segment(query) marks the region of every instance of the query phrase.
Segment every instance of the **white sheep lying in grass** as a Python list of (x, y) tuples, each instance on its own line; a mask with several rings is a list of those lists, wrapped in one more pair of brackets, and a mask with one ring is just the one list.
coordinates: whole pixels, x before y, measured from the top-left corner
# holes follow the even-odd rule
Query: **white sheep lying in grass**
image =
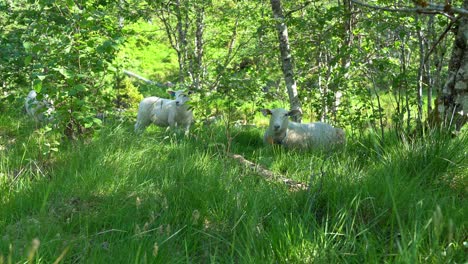
[(288, 148), (307, 149), (313, 149), (328, 150), (337, 145), (342, 145), (345, 141), (345, 134), (343, 130), (322, 122), (308, 123), (303, 124), (289, 121), (289, 117), (300, 113), (300, 110), (294, 110), (288, 111), (281, 108), (275, 109), (261, 109), (262, 113), (266, 116), (271, 115), (269, 126), (264, 135), (264, 142), (267, 144), (277, 144), (282, 145)]
[(187, 134), (193, 119), (193, 114), (190, 106), (185, 103), (190, 100), (189, 99), (190, 92), (187, 93), (182, 90), (177, 91), (168, 91), (169, 94), (175, 98), (174, 100), (155, 97), (147, 97), (140, 102), (137, 117), (137, 121), (135, 125), (135, 132), (139, 133), (145, 130), (147, 126), (152, 123), (161, 127), (171, 127), (169, 128), (184, 127)]
[(53, 113), (55, 109), (51, 100), (49, 100), (47, 95), (44, 95), (44, 97), (41, 101), (37, 100), (37, 94), (35, 90), (31, 90), (25, 100), (25, 109), (28, 115), (34, 118), (36, 122), (51, 121), (53, 118)]

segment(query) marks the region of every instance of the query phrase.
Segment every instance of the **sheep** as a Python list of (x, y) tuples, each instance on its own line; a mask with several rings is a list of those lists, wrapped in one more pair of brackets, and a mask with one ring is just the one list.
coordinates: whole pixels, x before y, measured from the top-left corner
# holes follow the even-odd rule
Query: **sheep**
[(294, 110), (288, 111), (282, 108), (275, 109), (263, 109), (261, 110), (264, 116), (271, 115), (269, 126), (264, 135), (264, 143), (270, 145), (277, 144), (287, 147), (285, 148), (329, 150), (337, 145), (341, 145), (345, 143), (345, 132), (340, 128), (336, 128), (326, 123), (321, 122), (307, 123), (304, 124), (295, 122), (289, 121), (289, 117), (300, 113), (300, 110)]
[(186, 135), (193, 120), (193, 114), (190, 106), (185, 103), (190, 100), (189, 99), (190, 92), (187, 93), (182, 90), (174, 91), (169, 90), (168, 93), (175, 98), (174, 100), (155, 97), (149, 97), (145, 98), (140, 102), (137, 117), (137, 121), (135, 125), (135, 133), (143, 132), (146, 128), (146, 127), (152, 123), (161, 127), (169, 127), (173, 129), (177, 127), (184, 127)]
[(48, 99), (48, 95), (44, 95), (44, 97), (41, 101), (37, 100), (37, 94), (35, 90), (31, 90), (25, 99), (25, 108), (26, 112), (29, 116), (33, 117), (36, 122), (51, 121), (53, 120), (53, 113), (55, 109), (53, 105), (53, 101)]

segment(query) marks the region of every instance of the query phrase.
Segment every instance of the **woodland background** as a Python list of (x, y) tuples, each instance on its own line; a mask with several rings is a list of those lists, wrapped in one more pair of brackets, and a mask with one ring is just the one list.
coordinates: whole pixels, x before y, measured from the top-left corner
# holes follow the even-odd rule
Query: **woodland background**
[[(467, 260), (466, 199), (466, 147), (467, 71), (468, 1), (435, 2), (417, 1), (287, 1), (175, 0), (171, 1), (97, 0), (0, 0), (0, 206), (0, 262), (30, 261), (39, 263), (66, 260), (70, 262), (269, 262), (453, 262), (460, 263)], [(346, 149), (336, 153), (298, 152), (262, 146), (262, 133), (268, 121), (258, 111), (266, 106), (302, 109), (302, 122), (323, 121), (345, 128), (348, 138)], [(153, 127), (139, 138), (132, 132), (139, 100), (148, 95), (167, 97), (166, 89), (189, 89), (195, 91), (192, 101), (196, 121), (189, 138)], [(23, 111), (24, 99), (33, 88), (41, 100), (46, 95), (54, 101), (55, 110), (53, 122), (39, 124), (27, 117)], [(233, 153), (239, 153), (276, 174), (305, 184), (308, 188), (297, 191), (277, 180), (264, 180), (259, 173), (240, 166), (231, 158)]]

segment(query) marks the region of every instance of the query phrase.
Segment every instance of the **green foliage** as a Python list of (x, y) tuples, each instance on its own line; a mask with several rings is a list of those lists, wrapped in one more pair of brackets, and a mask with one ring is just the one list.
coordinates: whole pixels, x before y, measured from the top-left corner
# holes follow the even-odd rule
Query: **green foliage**
[(120, 50), (118, 55), (117, 60), (122, 61), (123, 66), (127, 69), (138, 73), (147, 78), (157, 82), (163, 83), (167, 81), (173, 80), (177, 72), (177, 57), (174, 50), (172, 50), (159, 24), (143, 21), (139, 21), (124, 27), (124, 34), (131, 36)]
[[(67, 136), (73, 139), (81, 135), (90, 133), (100, 126), (101, 121), (94, 117), (98, 110), (110, 106), (104, 98), (109, 91), (113, 79), (111, 73), (115, 69), (112, 65), (118, 47), (122, 41), (119, 29), (114, 22), (115, 17), (109, 11), (111, 6), (106, 5), (107, 15), (103, 15), (104, 7), (95, 4), (93, 0), (81, 5), (68, 1), (62, 2), (39, 1), (34, 4), (22, 3), (8, 7), (12, 10), (11, 18), (17, 18), (11, 32), (28, 26), (27, 34), (21, 34), (20, 40), (22, 53), (16, 54), (20, 61), (24, 62), (24, 67), (21, 72), (27, 86), (6, 76), (7, 85), (16, 95), (27, 94), (28, 90), (33, 89), (37, 91), (40, 97), (47, 93), (54, 102), (56, 111), (54, 122), (55, 129), (50, 132), (62, 131)], [(12, 76), (19, 74), (12, 69), (6, 72)], [(35, 20), (36, 16), (49, 23)]]
[[(114, 91), (123, 69), (130, 69), (160, 84), (170, 81), (175, 82), (183, 75), (186, 81), (177, 83), (182, 87), (198, 87), (200, 96), (207, 96), (197, 110), (203, 118), (225, 111), (233, 114), (233, 121), (240, 119), (251, 121), (258, 109), (273, 104), (287, 107), (288, 97), (284, 89), (276, 33), (269, 3), (224, 0), (207, 3), (203, 1), (180, 1), (180, 6), (170, 5), (165, 1), (127, 1), (116, 3), (101, 1), (88, 1), (82, 5), (67, 1), (42, 1), (32, 4), (26, 1), (4, 2), (0, 5), (0, 19), (7, 25), (0, 39), (1, 53), (0, 74), (6, 93), (0, 95), (2, 102), (18, 101), (32, 88), (41, 94), (49, 94), (58, 105), (57, 131), (66, 131), (73, 138), (86, 131), (90, 136), (100, 125), (93, 118), (96, 113), (111, 112), (118, 92)], [(299, 95), (307, 118), (311, 120), (323, 119), (334, 124), (359, 130), (368, 126), (390, 128), (396, 128), (400, 133), (409, 134), (415, 123), (417, 105), (415, 88), (418, 67), (416, 30), (422, 30), (426, 36), (425, 44), (428, 48), (448, 22), (443, 16), (416, 20), (413, 15), (374, 11), (355, 6), (350, 10), (336, 3), (303, 3), (284, 2), (284, 6), (293, 56)], [(440, 87), (447, 70), (439, 64), (447, 60), (445, 50), (450, 49), (450, 35), (433, 51), (434, 61), (429, 67), (434, 76), (431, 86)], [(197, 20), (201, 17), (203, 51), (200, 66), (196, 60)], [(165, 95), (163, 86), (138, 85), (139, 91), (146, 96), (161, 94)], [(178, 27), (182, 20), (186, 41), (186, 50), (182, 50)], [(376, 99), (390, 97), (393, 102), (378, 106)], [(334, 111), (336, 96), (342, 94), (341, 105)], [(50, 22), (40, 24), (37, 17)], [(178, 62), (185, 68), (179, 73)]]
[[(14, 3), (2, 1), (0, 4), (0, 23), (2, 26), (2, 33), (0, 36), (0, 78), (3, 92), (15, 93), (13, 84), (26, 85), (28, 84), (28, 80), (23, 73), (26, 65), (31, 59), (31, 57), (27, 55), (23, 43), (22, 36), (27, 27), (24, 23), (25, 16), (21, 15), (21, 11), (11, 12), (17, 8), (20, 10), (22, 8), (18, 1)], [(0, 96), (0, 100), (4, 99), (5, 94), (1, 93)]]
[[(239, 262), (244, 263), (325, 262), (329, 263), (432, 262), (463, 262), (466, 249), (466, 152), (462, 146), (467, 145), (466, 129), (453, 139), (437, 131), (428, 131), (424, 137), (413, 137), (411, 131), (415, 121), (417, 72), (419, 68), (417, 29), (427, 36), (425, 44), (429, 48), (449, 23), (443, 16), (417, 20), (411, 15), (360, 9), (347, 10), (337, 2), (283, 1), (299, 94), (306, 118), (313, 121), (323, 119), (346, 128), (349, 138), (346, 148), (334, 154), (288, 151), (277, 146), (264, 147), (262, 141), (263, 130), (249, 124), (265, 126), (268, 120), (258, 112), (263, 107), (288, 107), (288, 98), (282, 79), (277, 36), (269, 2), (243, 1), (180, 1), (180, 7), (169, 1), (31, 1), (0, 1), (0, 87), (0, 209), (0, 262), (53, 262), (62, 254), (67, 262)], [(137, 138), (133, 133), (132, 124), (141, 95), (168, 97), (163, 82), (177, 81), (173, 89), (200, 88), (192, 95), (196, 122), (189, 138), (152, 128)], [(269, 182), (227, 157), (225, 153), (238, 153), (278, 174), (312, 185), (309, 190), (291, 191), (281, 183)], [(55, 105), (54, 122), (34, 123), (21, 112), (26, 94), (34, 88), (41, 100), (47, 93)], [(450, 34), (435, 49), (428, 67), (434, 75), (439, 74), (439, 87), (446, 74), (446, 61), (451, 39)], [(122, 76), (123, 69), (130, 69), (154, 81), (158, 85), (137, 84)], [(197, 66), (196, 27), (202, 13), (203, 17), (203, 50), (201, 64)], [(177, 25), (186, 30), (185, 51), (181, 49)], [(332, 111), (338, 93), (343, 95), (337, 112)], [(204, 126), (201, 121), (220, 116), (220, 121)], [(97, 119), (100, 112), (113, 118)], [(127, 108), (122, 116), (115, 108)], [(85, 140), (68, 141), (64, 137)]]
[(135, 114), (137, 109), (140, 102), (143, 98), (143, 96), (134, 85), (130, 79), (125, 77), (121, 84), (122, 87), (117, 87), (116, 90), (117, 90), (116, 101), (117, 108), (123, 108), (133, 110), (133, 114)]

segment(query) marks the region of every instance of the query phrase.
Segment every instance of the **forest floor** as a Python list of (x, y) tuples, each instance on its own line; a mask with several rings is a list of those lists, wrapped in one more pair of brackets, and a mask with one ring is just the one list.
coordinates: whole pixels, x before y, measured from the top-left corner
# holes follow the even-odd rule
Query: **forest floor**
[[(0, 263), (34, 262), (101, 263), (317, 263), (462, 263), (467, 261), (468, 243), (467, 217), (468, 163), (467, 155), (468, 133), (452, 138), (432, 131), (420, 140), (398, 139), (391, 131), (382, 142), (377, 135), (369, 133), (354, 138), (350, 136), (345, 147), (329, 153), (296, 151), (264, 146), (262, 140), (263, 127), (232, 127), (228, 129), (222, 124), (207, 126), (195, 125), (188, 137), (151, 126), (143, 135), (135, 136), (131, 122), (108, 122), (92, 139), (73, 142), (59, 140), (50, 142), (36, 125), (19, 114), (0, 115)], [(300, 185), (284, 184), (288, 179)], [(266, 178), (265, 171), (273, 176)]]

